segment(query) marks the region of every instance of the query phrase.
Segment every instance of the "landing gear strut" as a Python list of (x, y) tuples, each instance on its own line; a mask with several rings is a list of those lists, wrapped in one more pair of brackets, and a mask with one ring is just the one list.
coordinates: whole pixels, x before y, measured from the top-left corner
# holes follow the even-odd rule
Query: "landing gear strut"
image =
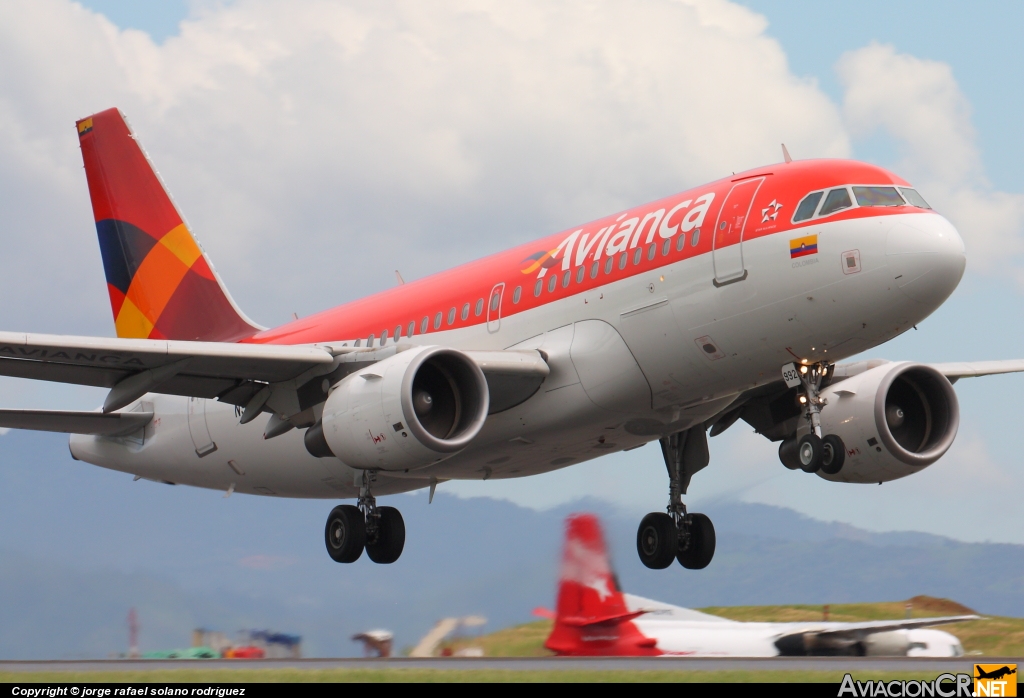
[(371, 487), (377, 476), (373, 471), (364, 471), (362, 485), (357, 505), (340, 505), (334, 508), (328, 518), (325, 530), (325, 541), (328, 552), (332, 559), (341, 563), (350, 563), (359, 559), (364, 549), (371, 560), (379, 564), (391, 564), (399, 558), (404, 548), (405, 536), (404, 521), (399, 511), (392, 507), (377, 507), (375, 498), (371, 492)]
[(837, 474), (844, 464), (846, 452), (844, 443), (840, 437), (834, 434), (822, 435), (820, 411), (828, 402), (819, 396), (822, 381), (832, 368), (828, 363), (822, 362), (811, 365), (801, 365), (798, 370), (793, 365), (793, 370), (797, 371), (803, 391), (799, 398), (811, 431), (798, 439), (795, 435), (783, 441), (779, 449), (779, 457), (783, 464), (790, 469), (800, 469), (808, 473), (821, 472), (831, 475)]
[(665, 569), (675, 559), (687, 569), (701, 569), (707, 566), (713, 557), (716, 543), (714, 527), (707, 516), (697, 513), (688, 513), (682, 499), (686, 492), (692, 475), (707, 465), (709, 461), (707, 438), (702, 425), (659, 439), (670, 480), (669, 502), (666, 513), (651, 513), (644, 517), (637, 532), (637, 550), (642, 563), (651, 569)]

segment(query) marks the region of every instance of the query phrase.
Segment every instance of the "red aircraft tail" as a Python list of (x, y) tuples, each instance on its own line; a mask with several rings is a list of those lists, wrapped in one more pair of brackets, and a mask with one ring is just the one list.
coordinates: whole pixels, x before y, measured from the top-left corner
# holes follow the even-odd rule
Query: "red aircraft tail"
[(566, 537), (559, 583), (554, 628), (544, 645), (549, 649), (562, 655), (610, 655), (633, 656), (658, 655), (654, 640), (642, 635), (632, 620), (641, 615), (644, 611), (630, 611), (611, 566), (600, 524), (596, 516), (589, 514), (574, 514), (566, 520)]
[(113, 108), (76, 122), (118, 337), (233, 342), (251, 335), (260, 330), (238, 310), (192, 235), (122, 114)]

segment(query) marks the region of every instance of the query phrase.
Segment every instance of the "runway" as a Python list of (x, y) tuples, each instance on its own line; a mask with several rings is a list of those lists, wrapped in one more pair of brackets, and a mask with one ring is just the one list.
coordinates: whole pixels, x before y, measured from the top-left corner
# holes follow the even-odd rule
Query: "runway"
[(876, 672), (972, 673), (974, 663), (1024, 663), (1024, 658), (970, 656), (952, 658), (858, 657), (699, 658), (685, 657), (636, 658), (632, 657), (604, 657), (582, 658), (558, 657), (530, 658), (401, 658), (376, 659), (354, 658), (323, 659), (201, 660), (132, 660), (124, 659), (102, 660), (0, 661), (0, 672), (128, 672), (185, 669), (297, 669), (312, 670), (335, 669), (375, 669), (549, 671), (810, 671), (849, 672), (856, 676)]

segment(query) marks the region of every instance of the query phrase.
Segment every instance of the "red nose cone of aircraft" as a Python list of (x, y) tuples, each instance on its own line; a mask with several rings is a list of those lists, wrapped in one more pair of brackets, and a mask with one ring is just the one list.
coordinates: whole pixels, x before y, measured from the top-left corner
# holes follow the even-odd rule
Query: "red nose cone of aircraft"
[(902, 217), (888, 232), (886, 248), (886, 259), (894, 281), (905, 295), (910, 298), (934, 309), (943, 303), (956, 288), (965, 270), (966, 260), (963, 241), (954, 226), (943, 216), (936, 214)]

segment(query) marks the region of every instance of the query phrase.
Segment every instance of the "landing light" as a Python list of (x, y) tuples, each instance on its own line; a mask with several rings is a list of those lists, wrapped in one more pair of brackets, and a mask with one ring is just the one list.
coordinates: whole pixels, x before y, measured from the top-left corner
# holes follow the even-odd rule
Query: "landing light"
[(799, 398), (799, 402), (802, 404), (804, 404), (807, 402), (807, 398), (804, 396), (802, 394)]
[(808, 371), (808, 369), (806, 365), (802, 366), (801, 365), (800, 371), (802, 374), (806, 374)]

